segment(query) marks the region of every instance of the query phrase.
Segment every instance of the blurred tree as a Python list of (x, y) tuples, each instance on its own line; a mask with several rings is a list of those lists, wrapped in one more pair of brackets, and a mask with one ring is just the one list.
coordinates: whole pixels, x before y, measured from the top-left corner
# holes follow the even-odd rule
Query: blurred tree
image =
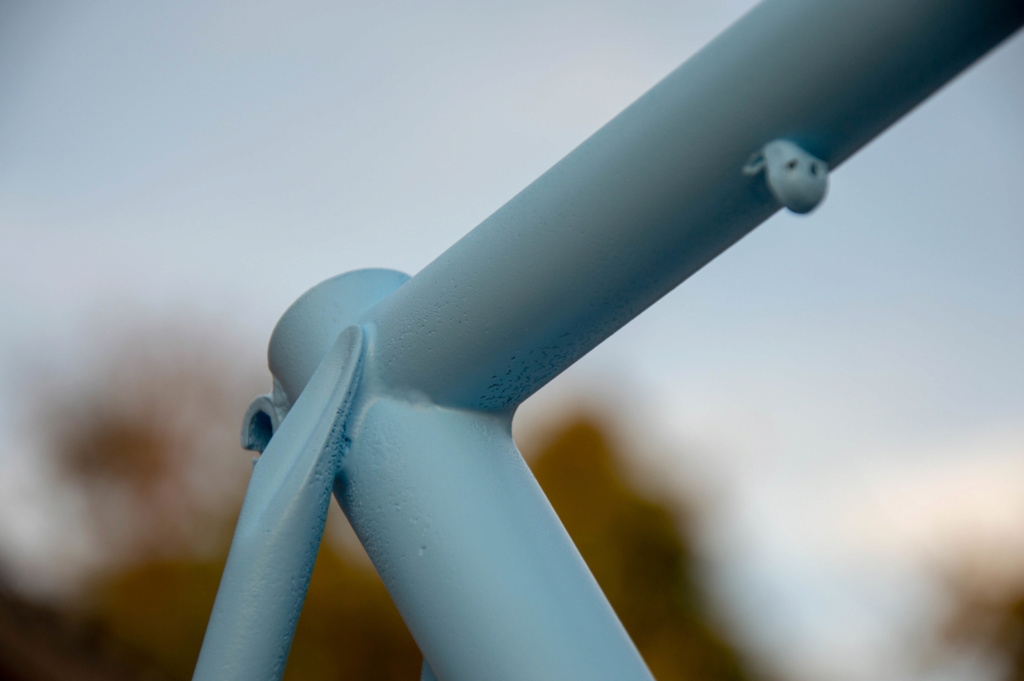
[(713, 622), (704, 587), (695, 576), (697, 563), (688, 529), (680, 526), (669, 507), (644, 496), (623, 473), (623, 457), (610, 448), (606, 437), (595, 423), (583, 420), (571, 424), (535, 459), (532, 469), (597, 580), (658, 681), (690, 680), (737, 680), (751, 677), (735, 647)]
[(977, 654), (994, 663), (1003, 681), (1024, 681), (1024, 581), (1008, 581), (1004, 579), (989, 579), (973, 573), (970, 577), (961, 576), (954, 580), (952, 590), (954, 607), (942, 627), (939, 643), (947, 655), (966, 651)]
[(25, 599), (5, 585), (0, 584), (0, 678), (4, 681), (128, 681), (139, 678), (139, 668), (132, 665), (132, 655), (130, 650), (115, 650), (113, 642), (93, 624), (71, 616), (67, 612)]
[(156, 557), (219, 553), (230, 534), (225, 515), (242, 498), (250, 466), (246, 456), (232, 456), (238, 448), (238, 413), (244, 413), (249, 397), (266, 381), (239, 367), (239, 352), (233, 339), (188, 328), (166, 327), (138, 333), (108, 346), (83, 374), (71, 380), (51, 380), (48, 388), (40, 391), (37, 422), (48, 442), (57, 476), (69, 485), (68, 492), (84, 506), (85, 513), (68, 525), (85, 534), (85, 539), (104, 560), (119, 568)]
[[(240, 451), (231, 466), (223, 465), (238, 444), (226, 444), (224, 423), (230, 423), (231, 439), (237, 438), (236, 423), (252, 388), (242, 372), (231, 375), (231, 353), (143, 354), (141, 363), (122, 351), (116, 355), (116, 370), (98, 372), (105, 380), (88, 382), (88, 392), (51, 403), (46, 422), (59, 423), (54, 450), (59, 472), (84, 496), (98, 546), (117, 555), (74, 604), (77, 613), (94, 623), (93, 630), (135, 678), (190, 679), (221, 572), (246, 477), (247, 459)], [(713, 622), (695, 569), (696, 561), (690, 536), (670, 508), (643, 495), (623, 474), (622, 456), (612, 450), (597, 424), (583, 420), (567, 425), (531, 463), (539, 481), (659, 681), (683, 679), (734, 680), (750, 678), (734, 646)], [(362, 561), (325, 540), (320, 551), (284, 678), (309, 681), (418, 678), (421, 656), (375, 572)]]

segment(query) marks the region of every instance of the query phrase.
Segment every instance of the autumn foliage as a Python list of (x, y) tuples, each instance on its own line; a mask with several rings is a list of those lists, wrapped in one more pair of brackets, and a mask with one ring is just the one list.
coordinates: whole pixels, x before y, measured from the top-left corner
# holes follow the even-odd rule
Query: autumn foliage
[[(230, 441), (242, 411), (231, 389), (244, 383), (224, 376), (217, 358), (189, 357), (175, 364), (173, 354), (156, 362), (150, 353), (141, 362), (118, 356), (118, 367), (91, 393), (51, 405), (62, 428), (54, 429), (53, 454), (60, 475), (84, 500), (91, 540), (111, 557), (75, 599), (58, 607), (66, 619), (88, 623), (92, 645), (72, 647), (70, 664), (79, 663), (82, 678), (190, 679), (216, 590), (248, 470), (247, 456)], [(587, 562), (659, 681), (698, 679), (705, 681), (747, 679), (748, 674), (728, 635), (714, 623), (696, 573), (697, 557), (682, 510), (649, 497), (629, 481), (624, 454), (613, 449), (598, 423), (581, 418), (563, 426), (531, 462), (532, 468)], [(296, 681), (395, 679), (405, 681), (418, 678), (421, 656), (382, 584), (365, 559), (325, 539), (318, 558), (284, 678)], [(16, 662), (0, 657), (10, 678), (55, 679), (29, 657)], [(47, 656), (46, 633), (37, 639), (40, 660)], [(345, 522), (339, 513), (330, 522)]]

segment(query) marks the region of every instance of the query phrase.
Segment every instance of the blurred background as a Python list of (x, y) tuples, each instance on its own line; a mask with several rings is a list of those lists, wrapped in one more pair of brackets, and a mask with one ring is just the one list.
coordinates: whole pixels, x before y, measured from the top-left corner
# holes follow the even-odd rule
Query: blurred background
[[(376, 265), (414, 273), (746, 11), (752, 1), (354, 3), (193, 1), (162, 5), (112, 0), (0, 5), (0, 679), (189, 679), (251, 465), (236, 439), (248, 400), (269, 388), (264, 349), (275, 320), (302, 291), (339, 272)], [(672, 679), (885, 680), (1024, 679), (1024, 166), (1024, 38), (1018, 34), (835, 172), (826, 202), (808, 218), (779, 214), (529, 400), (516, 417), (515, 438), (659, 681)], [(420, 656), (340, 513), (332, 515), (288, 666), (292, 679), (413, 679)]]

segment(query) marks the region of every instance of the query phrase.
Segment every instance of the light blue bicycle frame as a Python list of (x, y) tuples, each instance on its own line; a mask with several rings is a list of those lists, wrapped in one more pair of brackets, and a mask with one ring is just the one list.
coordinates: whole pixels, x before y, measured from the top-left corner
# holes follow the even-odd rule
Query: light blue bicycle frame
[(1024, 23), (1022, 0), (765, 0), (411, 279), (388, 270), (361, 270), (326, 281), (303, 296), (281, 317), (268, 349), (275, 390), (254, 402), (244, 424), (243, 441), (262, 452), (253, 473), (193, 679), (204, 681), (280, 679), (319, 545), (332, 490), (424, 654), (423, 678), (450, 681), (640, 680), (652, 677), (511, 440), (510, 424), (519, 403), (785, 205), (804, 211), (822, 197), (825, 170), (835, 167)]

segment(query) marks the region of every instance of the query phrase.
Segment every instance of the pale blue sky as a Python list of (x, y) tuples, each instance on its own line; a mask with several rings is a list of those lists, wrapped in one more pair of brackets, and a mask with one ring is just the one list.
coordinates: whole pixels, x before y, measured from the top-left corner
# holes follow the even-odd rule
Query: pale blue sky
[[(384, 265), (414, 273), (739, 16), (751, 2), (325, 3), (182, 2), (162, 5), (113, 1), (0, 6), (0, 404), (14, 411), (26, 363), (72, 363), (106, 320), (180, 314), (219, 319), (262, 347), (281, 311), (306, 288), (341, 271)], [(835, 172), (825, 205), (806, 219), (781, 213), (622, 331), (524, 408), (524, 429), (541, 428), (548, 408), (597, 389), (651, 441), (644, 461), (669, 484), (702, 491), (716, 500), (709, 544), (722, 556), (721, 579), (750, 638), (789, 668), (819, 679), (911, 679), (898, 638), (928, 613), (929, 587), (919, 576), (928, 565), (987, 542), (1014, 556), (1024, 541), (1024, 465), (1024, 40), (1018, 35)], [(15, 472), (20, 449), (11, 445), (1, 456)], [(787, 614), (780, 622), (758, 619), (767, 606)], [(11, 417), (0, 421), (14, 443)]]

